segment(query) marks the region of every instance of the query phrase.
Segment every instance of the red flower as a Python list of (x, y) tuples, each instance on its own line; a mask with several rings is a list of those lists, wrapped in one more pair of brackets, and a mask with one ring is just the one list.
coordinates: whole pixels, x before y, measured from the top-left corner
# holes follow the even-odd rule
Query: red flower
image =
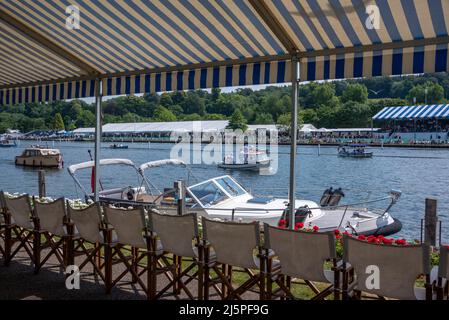
[(359, 240), (365, 241), (366, 240), (366, 236), (364, 235), (359, 235), (358, 237), (358, 241)]
[(340, 231), (338, 229), (334, 230), (335, 237), (336, 236), (340, 235)]
[(344, 231), (344, 233), (343, 234), (347, 236), (351, 236), (349, 237), (353, 236), (347, 231)]
[(286, 220), (282, 219), (280, 221), (279, 219), (278, 225), (279, 227), (287, 225), (286, 224)]
[(389, 245), (393, 243), (394, 240), (392, 239), (388, 239), (383, 237), (381, 240), (382, 240), (383, 244)]
[(395, 242), (395, 244), (400, 245), (406, 245), (406, 243), (407, 243), (405, 239), (397, 239)]
[(313, 226), (313, 231), (316, 232), (320, 229), (319, 228), (318, 226)]
[(296, 230), (301, 229), (304, 227), (304, 223), (300, 222), (298, 222), (295, 224), (295, 228)]

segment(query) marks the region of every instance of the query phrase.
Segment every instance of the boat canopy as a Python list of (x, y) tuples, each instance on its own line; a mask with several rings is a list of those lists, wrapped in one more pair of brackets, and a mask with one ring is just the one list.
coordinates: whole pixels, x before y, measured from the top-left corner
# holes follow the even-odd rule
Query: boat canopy
[[(100, 161), (100, 165), (126, 165), (131, 166), (135, 168), (134, 164), (131, 160), (127, 159), (101, 159)], [(89, 161), (85, 162), (69, 166), (68, 170), (71, 175), (75, 175), (73, 174), (78, 170), (82, 169), (91, 168), (95, 165), (94, 161)]]
[(367, 145), (365, 144), (347, 144), (339, 146), (342, 147), (347, 147), (354, 148), (367, 147)]
[(445, 119), (449, 118), (449, 104), (440, 104), (436, 105), (418, 105), (410, 106), (388, 107), (384, 108), (373, 117), (373, 120), (388, 120), (392, 119), (397, 120), (420, 119)]
[(151, 161), (143, 164), (139, 167), (139, 171), (142, 172), (149, 168), (153, 168), (158, 167), (169, 165), (175, 165), (186, 166), (185, 162), (181, 161), (183, 160), (173, 159), (163, 159), (165, 160), (161, 160)]

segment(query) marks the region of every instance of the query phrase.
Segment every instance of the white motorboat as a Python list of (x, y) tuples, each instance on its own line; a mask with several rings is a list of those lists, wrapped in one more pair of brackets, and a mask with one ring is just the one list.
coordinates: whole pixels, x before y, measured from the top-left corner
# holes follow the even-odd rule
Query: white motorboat
[[(193, 198), (196, 203), (192, 208), (201, 207), (204, 211), (206, 216), (212, 219), (229, 220), (246, 222), (257, 221), (278, 227), (281, 220), (288, 221), (288, 200), (269, 197), (254, 197), (248, 192), (233, 178), (227, 175), (210, 179), (187, 188), (189, 196)], [(387, 210), (375, 211), (351, 205), (336, 205), (331, 195), (328, 199), (326, 205), (332, 201), (333, 206), (324, 206), (308, 200), (295, 200), (295, 223), (301, 222), (307, 228), (318, 227), (320, 231), (331, 231), (338, 229), (342, 232), (346, 231), (352, 234), (365, 234), (388, 235), (398, 232), (402, 226), (399, 220), (393, 218), (387, 211), (396, 203), (400, 196), (400, 192), (391, 192), (389, 196), (375, 201), (390, 199), (391, 202)], [(337, 193), (336, 197), (342, 197)]]
[(261, 151), (254, 147), (250, 147), (248, 148), (244, 148), (238, 158), (234, 157), (233, 153), (225, 156), (222, 162), (217, 165), (219, 168), (226, 169), (240, 170), (257, 171), (257, 170), (270, 167), (271, 160), (268, 156), (265, 151)]
[[(261, 223), (267, 223), (274, 226), (278, 226), (282, 220), (289, 221), (287, 199), (268, 197), (254, 197), (230, 175), (225, 175), (207, 180), (187, 187), (184, 202), (187, 212), (195, 212), (201, 216), (205, 216), (212, 219), (247, 222), (257, 221)], [(388, 235), (398, 232), (402, 226), (399, 220), (393, 218), (388, 211), (396, 203), (400, 196), (400, 192), (391, 192), (387, 197), (369, 201), (373, 203), (389, 199), (391, 203), (386, 210), (369, 210), (359, 205), (340, 205), (339, 201), (345, 195), (339, 190), (333, 190), (327, 189), (319, 204), (309, 200), (295, 200), (295, 223), (302, 222), (305, 228), (318, 227), (320, 231), (332, 231), (336, 229), (354, 234), (377, 235)], [(132, 168), (138, 175), (138, 186), (127, 186), (109, 189), (102, 188), (100, 192), (100, 202), (123, 206), (142, 206), (158, 210), (162, 213), (171, 214), (177, 214), (177, 201), (180, 197), (177, 189), (172, 186), (160, 191), (144, 173), (147, 169), (171, 165), (186, 167), (185, 163), (176, 159), (169, 159), (147, 162), (138, 167), (129, 159), (102, 159), (99, 165), (124, 165)], [(87, 199), (93, 199), (93, 192), (88, 192), (82, 185), (75, 175), (76, 171), (95, 167), (93, 161), (90, 161), (70, 166), (68, 170), (78, 186), (84, 191)]]

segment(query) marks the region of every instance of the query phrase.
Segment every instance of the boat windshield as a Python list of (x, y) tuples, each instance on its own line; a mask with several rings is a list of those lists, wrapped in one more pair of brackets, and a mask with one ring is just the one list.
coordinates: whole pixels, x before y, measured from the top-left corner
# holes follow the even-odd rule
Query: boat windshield
[(204, 207), (209, 207), (216, 204), (229, 198), (215, 183), (214, 180), (211, 180), (196, 186), (189, 188), (190, 192), (199, 200)]
[(232, 179), (227, 176), (219, 179), (216, 179), (216, 181), (227, 193), (233, 197), (236, 197), (245, 194), (246, 192), (243, 188)]

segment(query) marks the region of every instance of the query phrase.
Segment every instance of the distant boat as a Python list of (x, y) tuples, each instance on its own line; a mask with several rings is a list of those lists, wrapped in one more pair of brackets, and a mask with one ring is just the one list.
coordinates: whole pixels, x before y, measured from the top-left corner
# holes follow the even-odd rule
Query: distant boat
[(41, 167), (45, 167), (62, 168), (63, 164), (63, 160), (62, 155), (58, 149), (50, 149), (38, 147), (32, 147), (24, 150), (20, 156), (16, 156), (15, 160), (15, 164), (20, 166)]
[(338, 156), (342, 157), (361, 158), (370, 158), (373, 156), (373, 152), (368, 152), (364, 149), (368, 146), (360, 144), (359, 144), (350, 144), (346, 145), (342, 145), (338, 147)]
[(127, 145), (119, 144), (114, 144), (110, 145), (110, 148), (113, 149), (128, 149), (128, 146)]
[(262, 168), (270, 168), (271, 159), (267, 155), (265, 151), (258, 150), (255, 148), (246, 148), (241, 154), (241, 159), (237, 159), (232, 155), (226, 155), (222, 162), (217, 165), (219, 168), (226, 169), (243, 170), (252, 171), (256, 171)]
[(12, 147), (16, 147), (17, 145), (15, 141), (11, 141), (6, 139), (4, 140), (0, 140), (0, 147), (7, 148)]

